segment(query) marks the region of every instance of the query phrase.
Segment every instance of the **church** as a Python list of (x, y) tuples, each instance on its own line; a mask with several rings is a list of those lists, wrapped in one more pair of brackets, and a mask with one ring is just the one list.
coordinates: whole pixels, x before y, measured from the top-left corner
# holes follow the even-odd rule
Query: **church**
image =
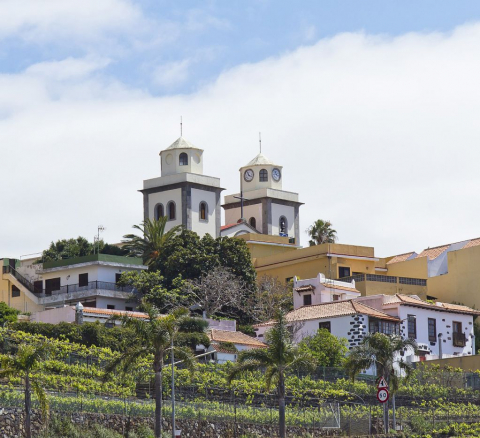
[[(225, 196), (223, 205), (221, 202), (221, 194), (225, 189), (221, 187), (219, 178), (203, 175), (203, 149), (198, 148), (181, 136), (168, 147), (160, 152), (160, 176), (144, 181), (142, 190), (145, 219), (153, 220), (163, 216), (168, 217), (167, 230), (176, 225), (182, 225), (187, 229), (195, 232), (201, 237), (208, 233), (213, 237), (226, 236), (231, 237), (249, 233), (283, 237), (296, 246), (300, 245), (299, 212), (301, 204), (298, 194), (283, 190), (283, 167), (270, 161), (261, 152), (244, 166), (239, 169), (239, 192)], [(221, 207), (225, 212), (225, 225), (221, 225)]]

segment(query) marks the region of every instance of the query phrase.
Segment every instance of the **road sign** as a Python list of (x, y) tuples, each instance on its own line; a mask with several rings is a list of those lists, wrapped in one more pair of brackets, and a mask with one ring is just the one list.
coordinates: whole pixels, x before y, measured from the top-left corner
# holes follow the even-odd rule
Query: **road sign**
[(378, 390), (377, 394), (377, 398), (380, 403), (384, 403), (388, 401), (389, 397), (389, 393), (387, 389), (383, 388), (382, 388)]
[(377, 386), (378, 389), (384, 388), (388, 388), (388, 385), (384, 377), (382, 376)]

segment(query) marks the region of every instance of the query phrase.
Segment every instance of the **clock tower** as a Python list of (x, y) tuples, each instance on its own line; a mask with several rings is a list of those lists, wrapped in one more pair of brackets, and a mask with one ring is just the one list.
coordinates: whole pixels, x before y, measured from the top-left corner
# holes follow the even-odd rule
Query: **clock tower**
[(284, 191), (282, 187), (283, 179), (283, 167), (268, 160), (261, 152), (246, 165), (240, 168), (240, 194), (226, 196), (223, 207), (225, 211), (225, 224), (233, 224), (243, 219), (261, 234), (278, 235), (294, 239), (295, 244), (299, 245), (300, 234), (299, 225), (299, 209), (302, 204), (297, 193)]

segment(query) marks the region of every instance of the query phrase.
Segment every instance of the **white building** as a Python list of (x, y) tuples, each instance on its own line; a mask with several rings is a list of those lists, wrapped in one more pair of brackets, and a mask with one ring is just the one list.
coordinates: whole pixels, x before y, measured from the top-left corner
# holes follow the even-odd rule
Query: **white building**
[(180, 137), (166, 149), (160, 152), (161, 170), (161, 177), (145, 180), (142, 191), (144, 200), (144, 218), (152, 220), (166, 215), (168, 219), (166, 231), (176, 225), (183, 225), (186, 229), (194, 231), (201, 237), (208, 233), (214, 238), (220, 236), (221, 215), (220, 200), (220, 195), (223, 190), (220, 186), (220, 179), (203, 175), (203, 150), (196, 147), (182, 137)]
[(414, 295), (407, 295), (397, 294), (395, 295), (377, 295), (358, 298), (357, 301), (375, 308), (402, 320), (400, 331), (401, 335), (415, 340), (419, 347), (419, 356), (411, 357), (411, 361), (427, 360), (469, 355), (475, 354), (474, 317), (480, 315), (480, 311), (464, 306), (438, 302), (432, 304), (424, 301)]
[[(260, 233), (265, 234), (289, 237), (296, 245), (300, 245), (299, 209), (302, 204), (297, 193), (290, 192), (283, 190), (282, 185), (283, 179), (282, 166), (275, 164), (259, 153), (254, 159), (240, 169), (240, 193), (226, 196), (222, 206), (225, 211), (225, 225), (237, 224), (239, 220), (244, 219), (251, 227)], [(222, 236), (231, 235), (225, 231)], [(243, 219), (242, 217), (242, 205), (243, 207)]]
[(247, 335), (241, 332), (227, 330), (211, 329), (208, 333), (211, 342), (210, 347), (206, 350), (212, 352), (212, 359), (220, 364), (229, 361), (236, 361), (238, 353), (242, 351), (257, 348), (265, 348), (267, 345), (258, 339)]
[(66, 305), (73, 305), (80, 302), (86, 307), (92, 307), (131, 311), (135, 309), (135, 304), (128, 302), (132, 291), (130, 287), (122, 287), (117, 284), (122, 273), (126, 271), (141, 271), (147, 269), (138, 258), (99, 254), (37, 264), (35, 259), (26, 260), (4, 259), (0, 288), (0, 299), (21, 312), (36, 312), (55, 307), (62, 307)]
[(312, 279), (301, 280), (294, 276), (293, 297), (294, 310), (305, 305), (314, 305), (323, 303), (350, 299), (360, 297), (361, 293), (355, 288), (355, 281), (347, 282), (327, 279), (323, 274), (319, 273), (318, 276)]

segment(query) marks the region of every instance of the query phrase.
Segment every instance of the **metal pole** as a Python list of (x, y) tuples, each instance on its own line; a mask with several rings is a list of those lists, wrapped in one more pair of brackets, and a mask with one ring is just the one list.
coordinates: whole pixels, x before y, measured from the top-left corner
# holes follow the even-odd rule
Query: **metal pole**
[(171, 341), (171, 363), (172, 367), (171, 382), (171, 391), (172, 413), (172, 438), (176, 438), (175, 429), (176, 429), (175, 422), (175, 391), (174, 370), (174, 357), (173, 340), (173, 336), (172, 334)]
[(393, 394), (392, 399), (392, 416), (393, 428), (395, 434), (396, 432), (396, 409), (395, 398), (395, 394)]

